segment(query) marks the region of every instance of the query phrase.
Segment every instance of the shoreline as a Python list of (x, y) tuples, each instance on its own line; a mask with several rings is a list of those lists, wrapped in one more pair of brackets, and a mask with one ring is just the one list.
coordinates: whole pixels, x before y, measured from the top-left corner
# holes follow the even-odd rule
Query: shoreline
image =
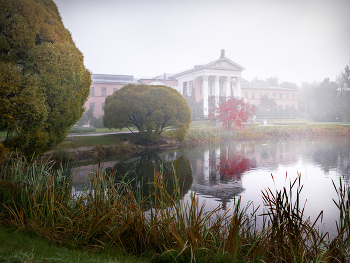
[[(43, 154), (42, 158), (46, 158), (53, 157), (53, 159), (58, 160), (62, 157), (66, 159), (77, 161), (94, 158), (99, 158), (114, 155), (117, 157), (124, 156), (130, 156), (144, 152), (157, 150), (172, 149), (183, 147), (193, 147), (206, 144), (217, 143), (228, 141), (257, 140), (292, 138), (336, 137), (343, 136), (350, 136), (350, 125), (331, 125), (309, 126), (253, 126), (247, 127), (243, 130), (225, 130), (221, 128), (206, 128), (192, 129), (188, 130), (184, 141), (180, 142), (173, 138), (171, 131), (164, 133), (156, 142), (148, 143), (142, 142), (137, 135), (129, 133), (102, 134), (98, 136), (83, 135), (77, 136), (69, 136), (57, 149), (51, 150)], [(91, 146), (70, 147), (70, 143), (87, 137), (94, 138), (96, 143)], [(103, 144), (103, 138), (106, 136), (113, 136), (113, 142)]]

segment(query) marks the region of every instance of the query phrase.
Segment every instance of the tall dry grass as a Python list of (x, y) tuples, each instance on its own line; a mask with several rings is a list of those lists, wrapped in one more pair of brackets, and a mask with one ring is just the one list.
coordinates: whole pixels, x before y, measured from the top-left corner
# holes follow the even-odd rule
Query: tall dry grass
[(184, 142), (186, 146), (228, 141), (237, 140), (261, 139), (284, 138), (298, 138), (302, 137), (305, 138), (322, 136), (323, 137), (327, 137), (350, 136), (350, 128), (346, 126), (335, 125), (323, 126), (315, 126), (266, 126), (257, 127), (253, 126), (238, 130), (226, 130), (221, 127), (212, 128), (190, 129), (186, 135)]
[(275, 191), (268, 189), (263, 192), (263, 201), (266, 212), (262, 215), (256, 215), (257, 208), (248, 214), (248, 209), (251, 204), (242, 205), (240, 198), (235, 199), (232, 209), (225, 211), (217, 207), (208, 212), (204, 210), (204, 204), (200, 204), (194, 192), (187, 203), (181, 197), (181, 186), (176, 176), (176, 163), (174, 167), (174, 188), (171, 194), (166, 188), (166, 175), (156, 172), (153, 188), (148, 195), (142, 194), (141, 185), (131, 189), (130, 184), (112, 179), (114, 174), (108, 175), (100, 165), (91, 175), (89, 185), (81, 191), (75, 191), (70, 182), (70, 174), (67, 167), (55, 168), (52, 162), (43, 163), (27, 162), (24, 158), (2, 168), (0, 183), (0, 215), (1, 223), (14, 225), (20, 230), (33, 231), (53, 242), (81, 248), (97, 249), (105, 247), (123, 248), (130, 253), (151, 255), (153, 261), (158, 262), (339, 262), (346, 262), (350, 259), (349, 254), (349, 189), (340, 183), (340, 188), (335, 187), (340, 198), (335, 202), (339, 209), (338, 235), (331, 240), (327, 234), (320, 235), (316, 227), (317, 222), (322, 219), (322, 211), (315, 222), (310, 222), (304, 215), (304, 208), (300, 204), (299, 196), (302, 189), (300, 176), (286, 188)]

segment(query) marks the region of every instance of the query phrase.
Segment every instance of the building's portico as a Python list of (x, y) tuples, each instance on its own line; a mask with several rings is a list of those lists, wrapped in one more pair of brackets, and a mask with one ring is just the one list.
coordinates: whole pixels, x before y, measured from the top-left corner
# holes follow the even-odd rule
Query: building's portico
[(205, 65), (196, 66), (192, 69), (170, 76), (178, 81), (178, 86), (173, 88), (177, 89), (183, 96), (194, 96), (197, 102), (203, 100), (203, 113), (206, 118), (209, 114), (209, 98), (213, 96), (215, 99), (215, 106), (218, 106), (220, 97), (225, 97), (227, 98), (233, 96), (241, 98), (241, 83), (240, 85), (241, 72), (245, 69), (236, 63), (225, 57), (225, 53), (222, 49), (220, 59), (209, 63)]

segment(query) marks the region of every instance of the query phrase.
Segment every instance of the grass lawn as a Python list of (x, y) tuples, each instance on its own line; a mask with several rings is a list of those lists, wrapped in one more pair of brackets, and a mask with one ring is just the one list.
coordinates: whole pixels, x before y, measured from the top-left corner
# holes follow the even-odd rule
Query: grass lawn
[(7, 132), (0, 132), (0, 138), (5, 138), (7, 134)]
[(57, 149), (65, 149), (74, 148), (85, 147), (96, 146), (97, 143), (101, 146), (115, 145), (119, 144), (125, 140), (127, 140), (126, 139), (130, 141), (137, 140), (138, 135), (134, 134), (126, 133), (128, 134), (108, 134), (101, 136), (79, 136), (67, 137), (65, 141), (53, 148), (54, 150)]
[(148, 259), (137, 257), (133, 255), (126, 254), (121, 251), (105, 250), (97, 252), (81, 249), (73, 249), (51, 244), (46, 240), (32, 233), (25, 234), (20, 232), (15, 232), (15, 228), (0, 226), (0, 262), (54, 262), (131, 262), (150, 262)]

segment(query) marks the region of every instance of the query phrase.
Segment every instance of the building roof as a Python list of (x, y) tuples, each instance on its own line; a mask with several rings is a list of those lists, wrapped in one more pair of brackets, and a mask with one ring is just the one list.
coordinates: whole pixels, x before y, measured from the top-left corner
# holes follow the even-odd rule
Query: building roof
[(131, 75), (119, 75), (101, 74), (92, 74), (91, 79), (92, 77), (92, 82), (97, 83), (137, 83), (137, 80)]
[(192, 68), (188, 70), (172, 75), (171, 78), (175, 78), (179, 76), (198, 71), (204, 69), (224, 70), (235, 71), (243, 71), (245, 68), (238, 64), (232, 61), (224, 56), (224, 52), (222, 50), (221, 57), (217, 60), (213, 61), (204, 65), (196, 65)]
[(242, 82), (241, 84), (241, 88), (244, 89), (263, 89), (278, 90), (295, 91), (298, 89), (287, 88), (281, 87), (271, 86), (266, 82)]

